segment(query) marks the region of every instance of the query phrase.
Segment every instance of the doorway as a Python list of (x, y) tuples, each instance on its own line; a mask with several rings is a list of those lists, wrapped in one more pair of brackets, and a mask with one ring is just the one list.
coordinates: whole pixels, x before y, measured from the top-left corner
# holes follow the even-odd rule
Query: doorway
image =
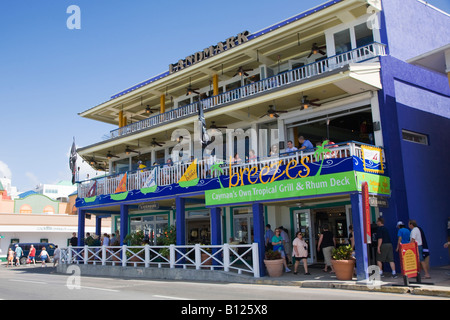
[(308, 264), (319, 263), (323, 263), (324, 259), (322, 251), (317, 251), (317, 245), (324, 226), (326, 223), (335, 237), (337, 246), (343, 245), (348, 243), (348, 227), (351, 223), (351, 205), (350, 205), (316, 209), (301, 209), (293, 211), (294, 215), (295, 231), (301, 231), (305, 240), (308, 244)]

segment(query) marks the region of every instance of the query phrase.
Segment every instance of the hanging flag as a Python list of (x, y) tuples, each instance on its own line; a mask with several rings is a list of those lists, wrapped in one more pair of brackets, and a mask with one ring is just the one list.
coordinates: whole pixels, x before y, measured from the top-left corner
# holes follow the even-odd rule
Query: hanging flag
[(207, 132), (207, 129), (204, 115), (203, 110), (203, 106), (202, 108), (201, 102), (199, 102), (198, 107), (198, 111), (199, 121), (201, 126), (200, 141), (202, 144), (203, 145), (207, 145), (207, 144), (210, 140), (210, 138)]
[(150, 173), (150, 174), (147, 178), (143, 187), (144, 188), (148, 188), (156, 186), (156, 172), (157, 168), (154, 168)]
[(128, 191), (127, 190), (127, 174), (126, 172), (119, 183), (119, 185), (116, 189), (114, 193), (119, 193)]
[(96, 189), (97, 181), (95, 181), (95, 182), (87, 194), (88, 199), (89, 198), (92, 197), (96, 195)]
[(72, 184), (75, 184), (76, 176), (76, 168), (77, 154), (75, 142), (75, 138), (73, 138), (73, 143), (71, 149), (69, 161), (69, 167), (72, 173)]

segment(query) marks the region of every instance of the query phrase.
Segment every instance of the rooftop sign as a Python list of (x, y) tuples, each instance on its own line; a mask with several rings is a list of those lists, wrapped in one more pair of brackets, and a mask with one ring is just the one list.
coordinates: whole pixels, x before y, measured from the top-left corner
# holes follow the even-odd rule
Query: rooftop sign
[(227, 39), (223, 42), (219, 42), (217, 45), (206, 48), (202, 51), (199, 51), (193, 54), (188, 56), (184, 59), (180, 59), (177, 63), (171, 64), (169, 66), (169, 74), (182, 70), (186, 68), (202, 61), (208, 58), (210, 58), (220, 53), (228, 50), (239, 45), (248, 41), (248, 37), (251, 33), (249, 31), (245, 31), (235, 36), (233, 36)]

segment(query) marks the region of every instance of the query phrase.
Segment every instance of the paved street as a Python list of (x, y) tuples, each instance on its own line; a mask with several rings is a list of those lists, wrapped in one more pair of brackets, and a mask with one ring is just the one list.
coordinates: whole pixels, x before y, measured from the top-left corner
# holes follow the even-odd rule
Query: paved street
[(39, 266), (34, 267), (26, 266), (6, 268), (3, 263), (0, 267), (0, 299), (19, 299), (26, 300), (30, 299), (61, 300), (93, 300), (97, 299), (114, 300), (140, 299), (153, 300), (230, 300), (234, 301), (247, 300), (333, 300), (337, 299), (354, 300), (422, 300), (441, 299), (437, 297), (416, 296), (408, 294), (400, 294), (363, 292), (348, 290), (301, 288), (293, 286), (259, 285), (251, 284), (215, 283), (180, 281), (170, 281), (140, 280), (78, 276), (74, 273), (65, 275), (55, 273), (55, 268), (49, 267), (43, 268)]

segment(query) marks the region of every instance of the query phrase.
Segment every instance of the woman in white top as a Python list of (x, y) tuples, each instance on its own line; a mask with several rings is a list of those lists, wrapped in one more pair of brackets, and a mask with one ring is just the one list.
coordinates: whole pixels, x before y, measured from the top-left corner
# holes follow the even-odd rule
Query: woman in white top
[(293, 260), (295, 260), (294, 270), (294, 274), (297, 274), (298, 265), (302, 259), (305, 272), (305, 275), (311, 275), (308, 271), (307, 259), (308, 255), (308, 245), (303, 239), (303, 235), (300, 231), (296, 233), (296, 236), (293, 242)]

